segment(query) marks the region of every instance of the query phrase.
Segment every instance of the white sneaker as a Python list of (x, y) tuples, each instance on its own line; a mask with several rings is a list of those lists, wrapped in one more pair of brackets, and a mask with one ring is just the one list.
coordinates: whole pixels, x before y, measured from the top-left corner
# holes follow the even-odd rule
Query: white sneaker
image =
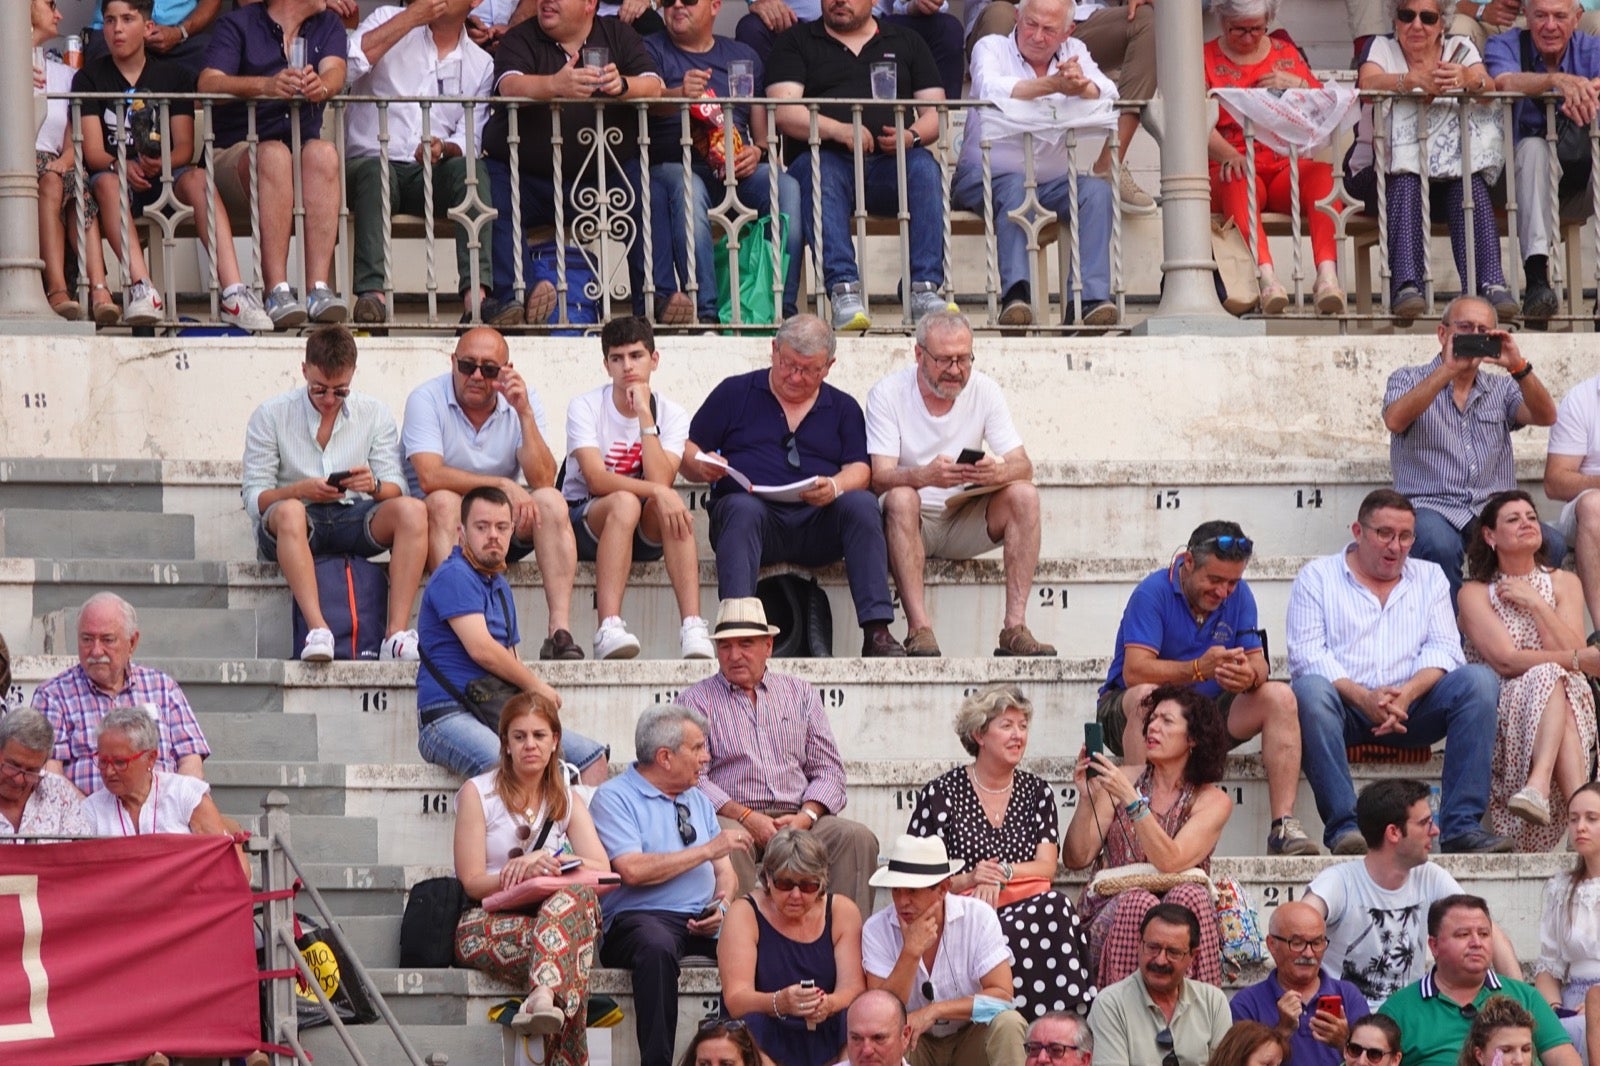
[(417, 631), (413, 629), (399, 631), (385, 639), (382, 643), (379, 657), (379, 661), (419, 661), (419, 640)]
[(241, 288), (232, 295), (224, 294), (219, 303), (220, 319), (226, 323), (251, 332), (272, 332), (275, 328), (274, 324), (263, 308), (259, 300), (249, 288)]
[(594, 636), (594, 655), (596, 660), (621, 659), (630, 659), (636, 657), (642, 649), (639, 640), (628, 631), (621, 617), (611, 616), (602, 621)]
[(702, 617), (693, 616), (684, 620), (680, 628), (680, 645), (681, 657), (685, 659), (711, 659), (715, 657), (714, 646), (710, 638), (707, 624)]
[(132, 327), (151, 326), (156, 325), (163, 321), (162, 303), (158, 294), (148, 281), (139, 281), (130, 286), (122, 320), (123, 324)]
[(304, 646), (300, 654), (300, 660), (310, 662), (328, 662), (333, 660), (335, 647), (333, 635), (328, 628), (315, 628), (308, 632)]

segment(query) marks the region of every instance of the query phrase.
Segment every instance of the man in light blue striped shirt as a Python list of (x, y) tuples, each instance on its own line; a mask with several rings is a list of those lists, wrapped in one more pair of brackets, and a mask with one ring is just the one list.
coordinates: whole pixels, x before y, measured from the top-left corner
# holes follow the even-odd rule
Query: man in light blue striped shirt
[(309, 629), (301, 659), (326, 662), (334, 658), (334, 641), (320, 604), (315, 572), (316, 555), (372, 556), (390, 550), (388, 619), (379, 659), (417, 660), (417, 634), (408, 624), (427, 555), (427, 512), (423, 501), (409, 496), (400, 463), (398, 429), (391, 413), (378, 399), (351, 391), (357, 356), (354, 338), (342, 325), (320, 328), (309, 335), (302, 372), (307, 384), (261, 403), (249, 420), (243, 459), (242, 494), (245, 508), (255, 524), (258, 551), (265, 561), (277, 561)]
[(1441, 849), (1446, 852), (1509, 852), (1513, 843), (1480, 827), (1490, 789), (1499, 681), (1489, 666), (1465, 663), (1444, 575), (1436, 564), (1408, 557), (1417, 532), (1413, 504), (1394, 490), (1380, 489), (1367, 494), (1351, 532), (1356, 540), (1339, 553), (1307, 563), (1294, 582), (1287, 614), (1288, 658), (1302, 731), (1302, 765), (1324, 824), (1324, 840), (1337, 855), (1365, 854), (1366, 844), (1356, 826), (1354, 793), (1346, 752), (1347, 746), (1428, 747), (1448, 735), (1441, 785)]

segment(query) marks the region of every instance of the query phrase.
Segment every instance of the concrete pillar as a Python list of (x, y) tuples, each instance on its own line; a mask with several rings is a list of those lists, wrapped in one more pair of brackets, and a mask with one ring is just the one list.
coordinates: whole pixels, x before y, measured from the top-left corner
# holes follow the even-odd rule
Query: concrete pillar
[[(51, 311), (43, 290), (38, 235), (37, 181), (33, 148), (37, 131), (34, 107), (0, 106), (0, 333), (58, 333), (79, 331)], [(16, 0), (0, 1), (0, 101), (32, 100), (32, 37), (30, 5)]]
[(1203, 67), (1203, 12), (1200, 4), (1191, 2), (1155, 4), (1158, 78), (1161, 94), (1159, 115), (1161, 172), (1164, 289), (1158, 310), (1132, 331), (1137, 334), (1262, 334), (1263, 322), (1238, 320), (1223, 309), (1215, 295), (1209, 221), (1210, 186), (1207, 163), (1207, 141), (1210, 130)]

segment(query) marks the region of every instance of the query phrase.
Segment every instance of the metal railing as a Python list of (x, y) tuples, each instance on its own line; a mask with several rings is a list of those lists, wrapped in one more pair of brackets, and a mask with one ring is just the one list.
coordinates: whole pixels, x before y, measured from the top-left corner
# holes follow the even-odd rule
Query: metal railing
[[(685, 196), (684, 230), (670, 232), (687, 265), (676, 289), (703, 306), (701, 254), (694, 237), (696, 211), (689, 186), (657, 192), (648, 164), (654, 146), (650, 102), (486, 100), (466, 97), (389, 98), (341, 96), (329, 102), (323, 134), (334, 141), (339, 159), (348, 161), (344, 116), (352, 105), (372, 105), (377, 109), (385, 303), (392, 309), (403, 288), (397, 275), (416, 261), (401, 257), (396, 246), (402, 238), (422, 241), (422, 314), (389, 323), (390, 328), (453, 326), (442, 315), (437, 239), (459, 227), (466, 232), (468, 274), (458, 279), (457, 292), (490, 285), (478, 270), (478, 257), (500, 212), (510, 215), (511, 232), (578, 248), (593, 276), (586, 290), (576, 291), (563, 254), (554, 256), (555, 311), (545, 329), (571, 325), (567, 308), (585, 299), (598, 305), (600, 320), (633, 307), (635, 296), (649, 314), (664, 293), (652, 268), (662, 194)], [(513, 176), (510, 203), (494, 204), (476, 166), (465, 167), (466, 197), (442, 218), (397, 216), (390, 198), (389, 109), (401, 103), (419, 106), (423, 140), (432, 135), (434, 107), (457, 103), (465, 110), (465, 156), (479, 156), (481, 122), (487, 107), (505, 104), (508, 129), (506, 162)], [(166, 298), (164, 329), (177, 326), (179, 293), (173, 268), (178, 242), (194, 232), (195, 210), (176, 196), (173, 172), (192, 161), (171, 159), (171, 103), (188, 99), (195, 109), (196, 161), (204, 167), (208, 232), (214, 233), (218, 208), (214, 109), (235, 98), (195, 93), (156, 100), (161, 135), (160, 195), (132, 226), (149, 235), (153, 283)], [(1077, 212), (1061, 222), (1038, 201), (1032, 137), (1027, 135), (1023, 204), (1007, 217), (1025, 231), (1031, 292), (1042, 323), (1051, 306), (1081, 309), (1083, 284)], [(983, 259), (986, 271), (982, 300), (990, 326), (997, 322), (1001, 300), (996, 223), (991, 213), (951, 212), (950, 191), (965, 114), (983, 101), (938, 103), (940, 137), (932, 152), (941, 176), (943, 292), (954, 297), (953, 266)], [(909, 289), (911, 226), (904, 152), (898, 166), (899, 211), (891, 218), (875, 218), (866, 210), (862, 154), (855, 152), (856, 199), (850, 211), (853, 255), (868, 301), (898, 304)], [(775, 121), (780, 106), (806, 106), (812, 134), (808, 145), (787, 144), (790, 153), (811, 155), (814, 239), (800, 253), (811, 262), (811, 303), (824, 313), (821, 173), (815, 163), (825, 148), (816, 133), (821, 108), (848, 107), (856, 128), (876, 101), (788, 101), (726, 99), (713, 101), (730, 125), (737, 108), (751, 107), (766, 117), (762, 161), (768, 164), (767, 200), (775, 209), (786, 174), (778, 164), (786, 146)], [(727, 153), (705, 212), (713, 237), (726, 240), (727, 289), (740, 292), (740, 241), (750, 239), (757, 209), (741, 201), (732, 152)], [(130, 97), (105, 94), (69, 94), (70, 126), (80, 187), (88, 189), (81, 119), (86, 108), (100, 108), (126, 130)], [(518, 175), (528, 152), (547, 152), (552, 174), (582, 173), (587, 180), (572, 184), (557, 180), (551, 205), (524, 204)], [(246, 101), (249, 216), (232, 219), (235, 234), (261, 235), (258, 101)], [(351, 214), (345, 166), (340, 168), (335, 287), (351, 304)], [(294, 168), (293, 233), (303, 249), (307, 220), (298, 108), (290, 108)], [(706, 101), (672, 101), (677, 107), (677, 162), (688, 172), (699, 157), (689, 107)], [(1120, 203), (1112, 196), (1111, 295), (1121, 309), (1125, 294)], [(554, 134), (549, 147), (528, 145), (522, 132), (533, 109), (550, 109)], [(898, 271), (871, 270), (867, 239), (898, 240)], [(511, 279), (493, 279), (520, 303), (532, 287), (521, 254), (515, 254)], [(786, 302), (782, 249), (768, 239), (773, 307)], [(746, 322), (740, 300), (733, 299), (727, 322), (709, 322), (697, 314), (693, 324), (729, 329), (771, 328), (768, 322)], [(210, 305), (206, 321), (217, 321), (220, 289), (214, 255), (201, 280)], [(557, 118), (563, 106), (584, 107), (588, 119), (570, 144)], [(903, 132), (923, 104), (904, 102), (893, 105), (895, 130)], [(261, 244), (253, 239), (246, 283), (262, 288)], [(629, 179), (623, 145), (632, 139), (644, 164), (639, 181)], [(432, 204), (436, 165), (423, 153), (424, 202)], [(993, 203), (989, 143), (980, 150), (986, 198)], [(119, 182), (126, 203), (128, 147), (119, 137)], [(1069, 131), (1067, 146), (1076, 190), (1079, 135)], [(99, 223), (119, 226), (124, 248), (136, 236), (125, 217)], [(1058, 275), (1053, 281), (1044, 251), (1058, 245)], [(553, 227), (529, 227), (536, 208), (553, 220)], [(80, 246), (87, 240), (88, 220), (78, 213)], [(908, 307), (894, 321), (901, 329), (911, 323)], [(87, 299), (87, 279), (81, 279), (80, 296)], [(1098, 151), (1100, 136), (1085, 139)]]

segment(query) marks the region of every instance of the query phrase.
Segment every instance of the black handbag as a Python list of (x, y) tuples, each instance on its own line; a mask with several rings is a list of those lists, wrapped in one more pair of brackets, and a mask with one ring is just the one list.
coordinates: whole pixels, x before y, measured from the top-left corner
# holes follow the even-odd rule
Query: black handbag
[[(497, 735), (502, 710), (507, 700), (523, 691), (513, 684), (493, 674), (484, 674), (468, 682), (464, 692), (447, 679), (433, 664), (419, 646), (419, 658), (422, 665), (440, 686), (468, 712)], [(507, 622), (507, 634), (511, 632), (510, 622), (512, 610), (503, 589), (495, 589)]]
[[(1575, 122), (1558, 110), (1556, 116), (1556, 154), (1563, 171), (1561, 182), (1563, 197), (1570, 195), (1569, 185), (1583, 186), (1587, 184), (1587, 176), (1592, 163), (1590, 128)], [(1522, 70), (1534, 73), (1534, 51), (1530, 32), (1523, 30), (1520, 34), (1521, 60)], [(1523, 133), (1530, 134), (1534, 131), (1523, 129)]]

